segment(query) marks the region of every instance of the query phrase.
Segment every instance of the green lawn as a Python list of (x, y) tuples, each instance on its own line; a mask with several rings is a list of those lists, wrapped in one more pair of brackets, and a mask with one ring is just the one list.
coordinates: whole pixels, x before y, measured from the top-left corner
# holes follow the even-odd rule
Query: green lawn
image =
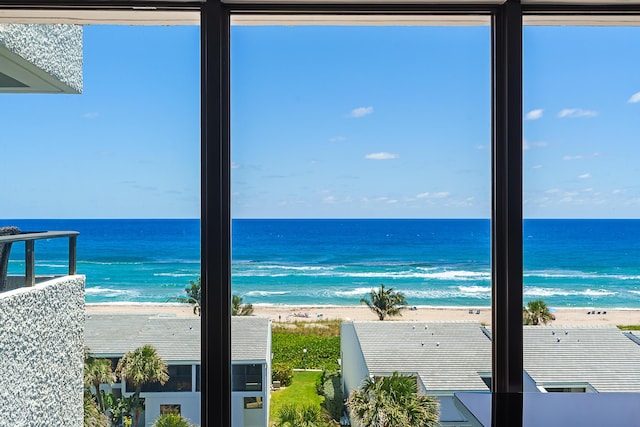
[(269, 419), (271, 424), (275, 421), (280, 407), (287, 404), (291, 403), (299, 405), (315, 405), (319, 406), (325, 398), (316, 393), (316, 381), (323, 373), (319, 371), (295, 371), (291, 385), (276, 391), (271, 392), (270, 411)]

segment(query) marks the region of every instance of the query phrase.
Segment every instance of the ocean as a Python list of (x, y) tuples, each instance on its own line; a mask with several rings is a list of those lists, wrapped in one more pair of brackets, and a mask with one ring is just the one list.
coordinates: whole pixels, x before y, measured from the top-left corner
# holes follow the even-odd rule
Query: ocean
[[(478, 307), (491, 305), (490, 274), (490, 221), (483, 219), (235, 219), (232, 224), (232, 292), (243, 297), (244, 303), (278, 305), (358, 305), (362, 297), (382, 284), (404, 293), (410, 305), (421, 306)], [(0, 220), (0, 225), (16, 225), (25, 231), (78, 230), (77, 271), (87, 276), (86, 303), (156, 303), (184, 295), (184, 288), (200, 275), (199, 219), (72, 219), (66, 220)], [(560, 308), (640, 308), (640, 220), (524, 220), (524, 300), (543, 298), (549, 306)], [(67, 239), (52, 239), (35, 243), (36, 274), (65, 274), (67, 267)], [(13, 245), (8, 274), (24, 274), (24, 244)]]

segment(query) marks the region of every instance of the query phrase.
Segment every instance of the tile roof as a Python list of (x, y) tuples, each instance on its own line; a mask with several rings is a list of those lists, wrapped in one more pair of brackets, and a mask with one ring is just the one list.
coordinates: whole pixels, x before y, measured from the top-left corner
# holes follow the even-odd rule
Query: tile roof
[(489, 373), (491, 369), (491, 342), (483, 332), (481, 325), (476, 322), (438, 322), (372, 321), (370, 322), (353, 322), (369, 372), (374, 375), (383, 375), (398, 371), (402, 373), (417, 373), (430, 393), (467, 390), (489, 390), (478, 373)]
[(536, 326), (524, 326), (524, 367), (537, 384), (556, 383), (588, 383), (599, 392), (640, 392), (640, 346), (626, 336), (624, 332), (613, 326), (572, 327)]
[[(395, 371), (418, 374), (429, 393), (453, 391), (489, 390), (478, 374), (491, 374), (491, 332), (475, 322), (438, 322), (372, 321), (353, 323), (368, 370), (372, 375), (386, 375)], [(599, 392), (640, 392), (640, 335), (621, 331), (613, 326), (591, 326), (569, 327), (545, 326), (524, 326), (524, 369), (538, 385), (589, 384)], [(637, 342), (630, 339), (629, 335), (636, 338)]]
[(232, 361), (262, 361), (270, 359), (271, 345), (271, 320), (265, 317), (251, 316), (233, 316), (231, 320), (231, 330), (232, 338), (231, 355)]
[[(152, 344), (166, 362), (199, 362), (201, 358), (201, 328), (200, 317), (178, 317), (169, 315), (101, 314), (85, 315), (85, 344), (95, 356), (118, 357), (145, 344)], [(270, 319), (254, 316), (233, 316), (231, 324), (232, 360), (264, 360), (270, 351)]]
[(167, 362), (195, 362), (200, 360), (201, 337), (200, 318), (196, 316), (192, 318), (157, 315), (153, 316), (121, 314), (114, 315), (98, 314), (85, 315), (85, 344), (94, 355), (105, 357), (118, 357), (143, 345), (150, 344), (154, 346), (162, 358)]

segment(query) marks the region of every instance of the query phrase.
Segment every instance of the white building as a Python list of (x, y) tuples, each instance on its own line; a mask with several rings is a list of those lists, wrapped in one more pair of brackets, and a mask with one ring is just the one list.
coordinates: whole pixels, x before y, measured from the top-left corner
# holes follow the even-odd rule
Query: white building
[[(194, 424), (200, 425), (200, 367), (201, 335), (200, 320), (199, 316), (187, 317), (168, 317), (164, 315), (137, 315), (133, 314), (99, 315), (86, 315), (85, 324), (85, 344), (92, 356), (111, 359), (114, 370), (118, 359), (128, 352), (147, 344), (153, 345), (158, 354), (168, 365), (169, 379), (166, 384), (153, 383), (144, 385), (140, 396), (145, 399), (145, 413), (141, 416), (140, 425), (150, 427), (162, 412), (178, 412)], [(124, 383), (116, 383), (110, 389), (116, 397), (133, 394), (133, 390)], [(110, 390), (105, 384), (104, 389)]]
[[(376, 321), (372, 322), (343, 322), (341, 330), (341, 364), (345, 397), (360, 387), (364, 379), (370, 376), (387, 376), (395, 371), (416, 376), (420, 392), (437, 397), (440, 404), (440, 421), (442, 426), (481, 426), (473, 410), (466, 407), (457, 395), (474, 398), (473, 393), (481, 393), (484, 398), (489, 398), (491, 379), (491, 330), (475, 322), (436, 322)], [(552, 392), (596, 393), (603, 392), (640, 393), (640, 348), (636, 333), (619, 331), (616, 327), (588, 327), (524, 326), (524, 395), (531, 393), (557, 394)], [(490, 401), (485, 401), (483, 413), (490, 413)], [(640, 401), (640, 394), (634, 397)]]
[[(164, 412), (178, 412), (196, 426), (200, 424), (201, 405), (200, 372), (201, 348), (201, 325), (199, 316), (188, 317), (136, 315), (123, 314), (113, 315), (86, 315), (85, 328), (85, 343), (94, 357), (111, 359), (114, 370), (118, 359), (126, 353), (146, 344), (152, 345), (169, 367), (169, 381), (163, 385), (156, 383), (144, 385), (140, 396), (145, 399), (145, 411), (139, 424), (148, 427)], [(248, 316), (233, 316), (232, 322), (232, 410), (234, 427), (266, 427), (268, 423), (271, 376), (271, 321), (267, 318)], [(101, 389), (112, 391), (116, 397), (134, 393), (125, 383), (117, 383), (110, 387), (103, 385)]]
[(231, 323), (232, 342), (231, 351), (232, 364), (231, 369), (232, 403), (232, 427), (264, 427), (268, 426), (270, 396), (272, 351), (271, 342), (271, 320), (267, 318), (250, 316), (233, 316)]

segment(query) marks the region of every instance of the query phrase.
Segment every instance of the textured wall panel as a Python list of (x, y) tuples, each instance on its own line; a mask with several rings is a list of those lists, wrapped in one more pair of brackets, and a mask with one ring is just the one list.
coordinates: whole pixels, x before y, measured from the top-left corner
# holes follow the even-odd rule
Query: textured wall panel
[(22, 288), (0, 294), (0, 425), (26, 427), (83, 426), (83, 352), (84, 330), (84, 293), (85, 275), (63, 277), (39, 284), (32, 288)]

